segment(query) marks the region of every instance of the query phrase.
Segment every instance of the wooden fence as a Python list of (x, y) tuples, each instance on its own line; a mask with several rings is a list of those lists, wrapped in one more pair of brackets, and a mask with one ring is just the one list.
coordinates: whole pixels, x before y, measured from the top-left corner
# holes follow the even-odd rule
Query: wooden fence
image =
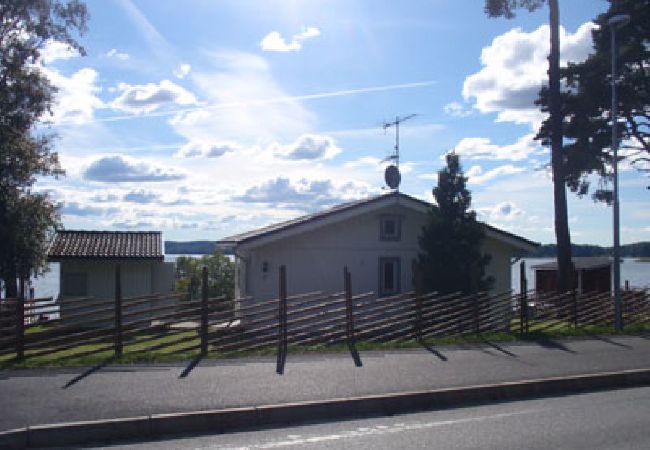
[[(613, 305), (610, 293), (549, 295), (530, 291), (515, 295), (508, 292), (497, 294), (480, 293), (471, 295), (429, 293), (421, 296), (411, 292), (388, 297), (378, 297), (372, 292), (353, 295), (352, 276), (345, 268), (342, 274), (342, 291), (337, 293), (313, 292), (287, 296), (287, 274), (283, 266), (279, 271), (278, 298), (269, 300), (209, 298), (207, 288), (207, 268), (203, 270), (202, 294), (200, 300), (182, 301), (183, 294), (155, 294), (130, 298), (122, 297), (119, 267), (115, 275), (115, 297), (108, 300), (88, 298), (64, 299), (61, 304), (53, 304), (52, 299), (37, 299), (27, 302), (20, 299), (9, 299), (0, 303), (0, 360), (33, 358), (47, 356), (60, 360), (101, 353), (108, 357), (129, 354), (195, 352), (203, 356), (210, 351), (225, 355), (271, 348), (276, 348), (279, 372), (290, 346), (346, 344), (353, 350), (358, 342), (377, 342), (424, 339), (430, 337), (468, 335), (486, 335), (497, 332), (526, 334), (546, 331), (611, 328), (613, 323)], [(650, 324), (650, 298), (647, 290), (622, 291), (623, 320), (625, 325)], [(36, 320), (58, 306), (61, 316), (57, 320)]]

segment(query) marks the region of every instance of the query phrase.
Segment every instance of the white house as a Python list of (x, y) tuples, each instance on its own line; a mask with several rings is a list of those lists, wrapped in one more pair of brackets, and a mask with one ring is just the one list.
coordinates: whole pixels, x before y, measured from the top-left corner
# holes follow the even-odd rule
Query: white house
[[(287, 272), (287, 290), (289, 295), (317, 291), (332, 293), (343, 291), (343, 267), (347, 266), (352, 276), (352, 289), (355, 294), (372, 291), (384, 296), (412, 290), (412, 264), (419, 252), (418, 238), (425, 223), (430, 204), (399, 192), (392, 193), (343, 204), (320, 212), (223, 239), (217, 242), (218, 247), (234, 254), (236, 258), (236, 296), (262, 300), (278, 297), (278, 267), (285, 265)], [(511, 255), (517, 250), (533, 250), (539, 244), (485, 224), (484, 251), (493, 256), (486, 272), (495, 278), (494, 292), (505, 292), (511, 289)]]
[(112, 302), (115, 297), (115, 279), (116, 265), (120, 264), (121, 293), (124, 298), (159, 293), (166, 293), (174, 291), (174, 265), (163, 261), (161, 231), (133, 232), (95, 231), (81, 231), (59, 230), (48, 252), (48, 261), (60, 263), (60, 289), (61, 319), (66, 320), (66, 299), (78, 297), (91, 297)]

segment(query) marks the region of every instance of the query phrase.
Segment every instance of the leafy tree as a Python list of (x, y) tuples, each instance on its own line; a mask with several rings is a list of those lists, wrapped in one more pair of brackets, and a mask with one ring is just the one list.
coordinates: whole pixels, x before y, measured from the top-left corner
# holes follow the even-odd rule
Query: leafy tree
[(75, 41), (74, 35), (86, 31), (87, 11), (85, 5), (77, 0), (65, 1), (55, 0), (19, 0), (0, 2), (0, 277), (5, 282), (6, 296), (17, 296), (16, 278), (27, 278), (30, 272), (42, 269), (44, 265), (47, 240), (54, 227), (59, 225), (59, 219), (52, 201), (46, 194), (35, 193), (32, 188), (37, 176), (42, 175), (63, 175), (56, 153), (52, 151), (53, 135), (37, 134), (36, 127), (40, 119), (50, 114), (56, 91), (40, 69), (41, 51), (49, 41), (62, 42), (84, 54), (84, 48)]
[(549, 63), (549, 85), (547, 91), (548, 104), (546, 109), (549, 113), (548, 126), (548, 138), (545, 142), (551, 145), (551, 165), (553, 176), (554, 200), (555, 230), (558, 252), (557, 256), (558, 264), (558, 290), (562, 292), (573, 289), (573, 267), (571, 253), (571, 244), (568, 218), (566, 192), (566, 172), (562, 138), (562, 119), (560, 105), (560, 66), (559, 9), (558, 0), (485, 0), (485, 12), (490, 17), (498, 17), (502, 16), (509, 19), (515, 16), (514, 11), (518, 8), (525, 8), (532, 12), (547, 2), (549, 7), (550, 44)]
[(420, 252), (414, 266), (414, 283), (416, 290), (420, 293), (436, 291), (442, 293), (462, 292), (471, 293), (491, 289), (494, 279), (485, 276), (485, 268), (491, 259), (490, 255), (481, 253), (481, 247), (484, 237), (484, 228), (476, 219), (476, 213), (469, 210), (471, 203), (471, 195), (466, 186), (467, 179), (464, 175), (459, 160), (459, 156), (452, 152), (446, 156), (447, 167), (438, 173), (438, 186), (433, 189), (433, 195), (437, 203), (430, 208), (428, 221), (419, 237)]
[[(598, 188), (591, 189), (593, 200), (611, 202), (612, 194), (609, 185), (612, 176), (611, 165), (613, 161), (611, 151), (611, 34), (608, 19), (615, 14), (628, 14), (631, 22), (615, 32), (619, 50), (617, 73), (617, 90), (619, 117), (619, 138), (625, 143), (621, 148), (640, 170), (649, 172), (650, 162), (650, 0), (623, 0), (615, 2), (611, 2), (607, 12), (594, 19), (597, 26), (591, 33), (595, 51), (584, 62), (577, 64), (571, 63), (560, 71), (566, 88), (562, 94), (562, 111), (567, 162), (567, 184), (572, 191), (582, 196), (590, 192), (590, 174), (598, 175)], [(540, 139), (547, 140), (550, 133), (548, 121), (543, 124), (539, 134)], [(545, 108), (548, 104), (548, 91), (542, 90), (539, 102)]]
[(208, 268), (208, 294), (210, 297), (225, 296), (230, 299), (234, 299), (235, 275), (235, 265), (232, 261), (217, 250), (210, 255), (205, 255), (199, 258), (182, 256), (177, 258), (176, 262), (177, 272), (176, 290), (179, 292), (187, 292), (190, 299), (195, 298), (199, 298), (201, 294), (202, 272), (204, 266)]

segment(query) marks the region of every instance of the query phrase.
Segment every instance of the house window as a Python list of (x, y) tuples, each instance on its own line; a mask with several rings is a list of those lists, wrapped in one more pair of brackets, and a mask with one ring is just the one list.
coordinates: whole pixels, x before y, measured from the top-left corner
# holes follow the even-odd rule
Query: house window
[(393, 215), (383, 215), (380, 219), (380, 240), (385, 241), (399, 241), (401, 237), (401, 221), (399, 216)]
[(63, 295), (72, 297), (77, 296), (87, 296), (87, 273), (83, 272), (71, 272), (63, 274)]
[(386, 296), (398, 294), (400, 291), (400, 259), (396, 257), (383, 257), (379, 259), (379, 290), (380, 296)]

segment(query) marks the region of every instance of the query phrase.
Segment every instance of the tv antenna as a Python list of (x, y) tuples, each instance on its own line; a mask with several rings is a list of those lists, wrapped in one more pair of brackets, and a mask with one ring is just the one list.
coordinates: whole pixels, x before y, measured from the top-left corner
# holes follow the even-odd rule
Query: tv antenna
[(401, 179), (401, 175), (399, 171), (399, 127), (400, 123), (404, 122), (416, 116), (416, 113), (401, 117), (397, 116), (395, 120), (391, 122), (385, 122), (382, 124), (384, 131), (390, 127), (395, 127), (396, 132), (395, 134), (396, 138), (395, 142), (394, 153), (381, 161), (384, 162), (392, 160), (395, 163), (388, 166), (385, 171), (385, 181), (389, 188), (398, 190)]
[(384, 122), (382, 126), (384, 130), (394, 126), (396, 131), (395, 136), (396, 138), (394, 147), (395, 153), (387, 157), (384, 161), (393, 160), (397, 168), (399, 168), (399, 127), (400, 123), (404, 122), (418, 115), (416, 114), (412, 114), (400, 117), (398, 115), (395, 120), (391, 122)]

